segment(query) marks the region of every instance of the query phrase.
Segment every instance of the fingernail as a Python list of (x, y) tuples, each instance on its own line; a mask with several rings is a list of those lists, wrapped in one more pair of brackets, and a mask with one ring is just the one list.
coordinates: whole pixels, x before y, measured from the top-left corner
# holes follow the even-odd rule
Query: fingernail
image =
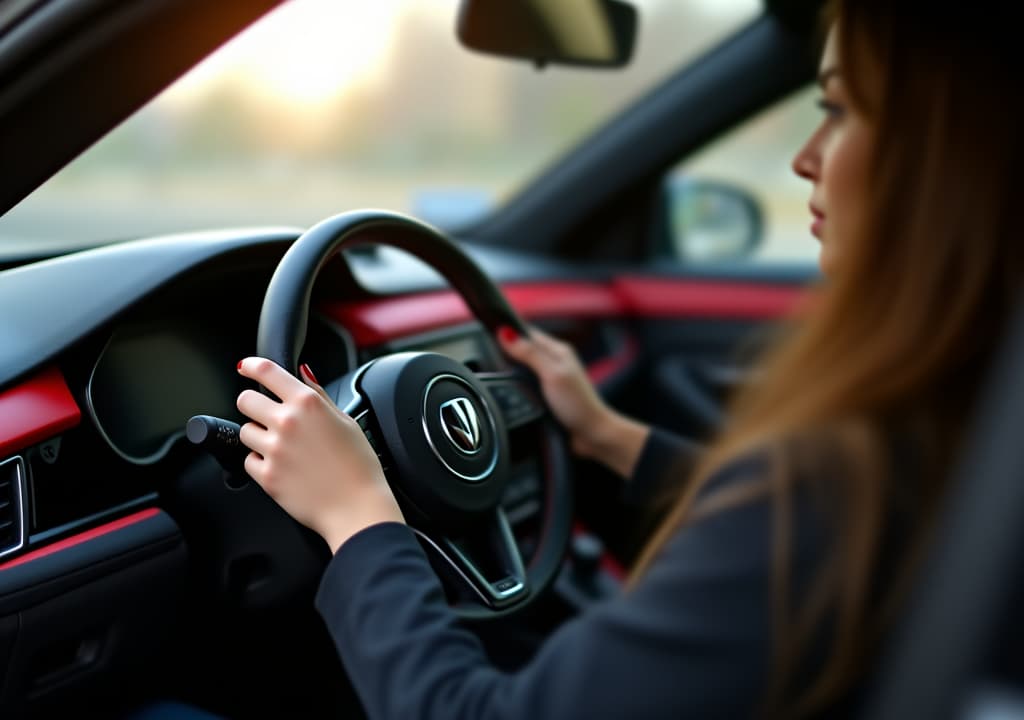
[(511, 326), (503, 325), (498, 328), (497, 332), (500, 339), (507, 343), (515, 342), (519, 338), (519, 334)]
[(244, 360), (240, 360), (237, 364), (237, 369), (240, 370), (243, 364)]
[(319, 384), (318, 380), (311, 369), (308, 364), (304, 363), (299, 367), (305, 375), (311, 380), (315, 383)]

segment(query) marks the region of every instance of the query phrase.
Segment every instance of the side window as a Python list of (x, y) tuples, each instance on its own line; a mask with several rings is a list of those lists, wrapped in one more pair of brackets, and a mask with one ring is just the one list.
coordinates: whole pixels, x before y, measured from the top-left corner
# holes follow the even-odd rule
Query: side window
[(768, 109), (670, 170), (662, 187), (669, 252), (691, 266), (721, 262), (768, 264), (813, 263), (817, 258), (819, 246), (809, 232), (810, 218), (808, 207), (811, 188), (809, 182), (796, 176), (791, 167), (792, 158), (814, 130), (820, 118), (814, 104), (815, 90), (810, 88), (800, 91)]

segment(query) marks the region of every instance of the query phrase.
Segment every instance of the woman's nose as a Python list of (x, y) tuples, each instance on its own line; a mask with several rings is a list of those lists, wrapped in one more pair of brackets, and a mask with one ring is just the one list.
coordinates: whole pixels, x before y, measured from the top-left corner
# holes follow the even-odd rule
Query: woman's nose
[(812, 182), (817, 179), (820, 165), (814, 136), (807, 141), (807, 142), (798, 152), (793, 159), (791, 166), (794, 172), (799, 176)]

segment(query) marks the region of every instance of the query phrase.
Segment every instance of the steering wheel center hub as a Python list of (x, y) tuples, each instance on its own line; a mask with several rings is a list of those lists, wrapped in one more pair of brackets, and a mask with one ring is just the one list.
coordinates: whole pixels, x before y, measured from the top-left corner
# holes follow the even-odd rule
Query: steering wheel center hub
[(496, 468), (498, 460), (497, 424), (488, 403), (469, 383), (459, 376), (445, 373), (430, 380), (424, 392), (421, 419), (424, 434), (437, 459), (456, 477), (467, 482), (479, 482), (486, 479)]
[(371, 408), (396, 470), (394, 476), (400, 490), (429, 517), (448, 516), (453, 519), (491, 510), (499, 504), (508, 474), (508, 446), (507, 431), (500, 416), (492, 410), (493, 401), (484, 385), (464, 366), (439, 353), (394, 353), (368, 365), (358, 381), (359, 391)]

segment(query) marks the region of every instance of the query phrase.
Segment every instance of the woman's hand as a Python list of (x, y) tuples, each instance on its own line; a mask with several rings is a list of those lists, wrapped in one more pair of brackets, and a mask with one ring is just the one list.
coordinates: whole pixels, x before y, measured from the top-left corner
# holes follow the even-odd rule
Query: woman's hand
[(650, 432), (650, 427), (626, 417), (613, 410), (600, 398), (571, 346), (532, 327), (526, 337), (521, 336), (511, 328), (503, 326), (497, 334), (501, 347), (510, 358), (529, 367), (539, 379), (544, 397), (553, 414), (569, 433), (573, 450), (581, 456), (602, 462), (624, 477), (630, 476)]
[(245, 461), (245, 470), (290, 515), (322, 536), (334, 553), (350, 536), (371, 525), (388, 521), (404, 522), (404, 518), (386, 481), (378, 458), (355, 421), (338, 409), (313, 377), (307, 366), (302, 366), (305, 384), (271, 361), (250, 356), (238, 364), (238, 372), (265, 387), (280, 398), (280, 402), (251, 389), (244, 390), (237, 399), (237, 409), (253, 420), (241, 427), (240, 440), (252, 450)]

